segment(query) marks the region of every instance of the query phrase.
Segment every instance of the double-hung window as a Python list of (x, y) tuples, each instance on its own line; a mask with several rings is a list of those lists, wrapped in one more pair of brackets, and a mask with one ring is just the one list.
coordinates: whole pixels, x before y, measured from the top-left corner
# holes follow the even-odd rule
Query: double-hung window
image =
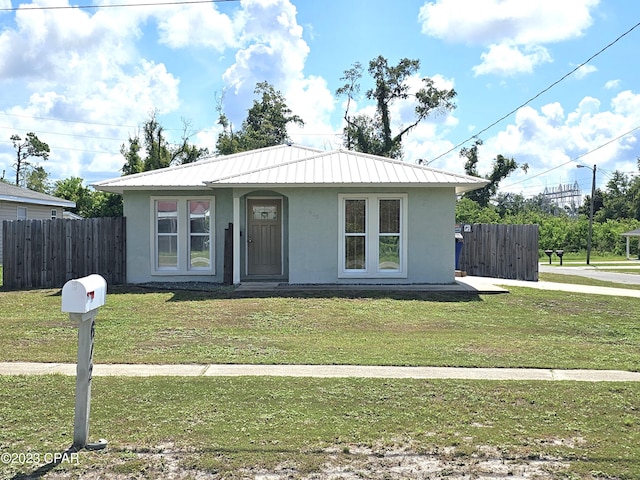
[(153, 219), (152, 252), (152, 258), (155, 274), (196, 274), (201, 273), (214, 274), (214, 236), (213, 225), (214, 199), (210, 197), (152, 198)]
[(339, 215), (340, 228), (339, 269), (340, 277), (407, 277), (407, 236), (406, 231), (407, 195), (377, 194), (348, 195), (339, 195), (340, 210)]

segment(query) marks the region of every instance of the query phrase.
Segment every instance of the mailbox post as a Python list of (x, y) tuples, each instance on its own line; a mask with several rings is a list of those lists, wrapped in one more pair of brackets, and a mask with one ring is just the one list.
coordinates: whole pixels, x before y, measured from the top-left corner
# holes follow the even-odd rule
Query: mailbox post
[(89, 421), (94, 339), (95, 327), (95, 318), (99, 308), (106, 303), (106, 281), (102, 276), (95, 274), (78, 279), (70, 280), (62, 288), (62, 311), (69, 313), (70, 320), (78, 324), (78, 344), (76, 390), (73, 447), (77, 449), (85, 448), (88, 444), (89, 434)]

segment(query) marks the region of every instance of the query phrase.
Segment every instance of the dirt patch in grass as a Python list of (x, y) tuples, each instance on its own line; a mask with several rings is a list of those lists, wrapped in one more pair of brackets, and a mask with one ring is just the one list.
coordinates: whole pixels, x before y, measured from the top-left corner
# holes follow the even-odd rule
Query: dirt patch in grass
[(83, 471), (51, 471), (46, 478), (50, 480), (64, 480), (74, 478), (86, 480), (96, 480), (106, 478), (117, 480), (162, 478), (167, 480), (206, 479), (213, 478), (271, 480), (297, 479), (304, 480), (339, 480), (382, 479), (444, 478), (452, 480), (472, 479), (481, 480), (495, 480), (507, 478), (514, 480), (537, 480), (552, 479), (567, 472), (570, 463), (554, 458), (523, 459), (505, 456), (496, 448), (479, 446), (472, 455), (461, 454), (454, 446), (437, 452), (419, 453), (403, 447), (388, 448), (383, 450), (356, 445), (349, 447), (331, 447), (314, 452), (316, 466), (312, 467), (284, 462), (270, 469), (257, 466), (240, 468), (234, 471), (224, 468), (224, 455), (220, 454), (221, 468), (204, 470), (193, 466), (193, 456), (197, 457), (197, 452), (179, 450), (170, 442), (154, 448), (132, 451), (124, 458), (100, 467), (92, 466)]

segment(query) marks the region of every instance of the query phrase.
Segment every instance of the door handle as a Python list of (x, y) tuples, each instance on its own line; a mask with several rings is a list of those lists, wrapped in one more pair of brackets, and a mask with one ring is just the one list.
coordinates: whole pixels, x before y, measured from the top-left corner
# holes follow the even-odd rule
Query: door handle
[(249, 244), (254, 242), (253, 241), (253, 240), (249, 238), (247, 241)]

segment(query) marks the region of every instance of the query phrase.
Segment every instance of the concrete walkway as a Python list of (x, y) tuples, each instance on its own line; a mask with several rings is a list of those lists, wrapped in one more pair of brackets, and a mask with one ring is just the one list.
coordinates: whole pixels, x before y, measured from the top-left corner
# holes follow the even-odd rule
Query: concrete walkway
[[(457, 283), (465, 283), (469, 291), (476, 290), (478, 294), (493, 293), (498, 293), (501, 287), (515, 286), (543, 290), (573, 292), (573, 293), (606, 295), (630, 297), (640, 298), (640, 290), (621, 288), (594, 286), (570, 284), (540, 281), (536, 282), (468, 276), (457, 279)], [(640, 275), (630, 274), (628, 276), (636, 276), (640, 281)], [(506, 292), (509, 290), (502, 290)]]
[[(594, 382), (640, 382), (640, 372), (633, 372), (613, 370), (570, 370), (548, 369), (490, 368), (366, 366), (340, 365), (258, 365), (236, 364), (182, 365), (102, 364), (93, 365), (93, 376), (149, 377), (154, 376), (224, 377), (257, 376), (334, 378), (385, 378), (408, 379), (451, 379), (470, 380), (571, 381)], [(0, 375), (33, 375), (56, 374), (76, 376), (76, 364), (53, 363), (4, 362), (0, 364)]]

